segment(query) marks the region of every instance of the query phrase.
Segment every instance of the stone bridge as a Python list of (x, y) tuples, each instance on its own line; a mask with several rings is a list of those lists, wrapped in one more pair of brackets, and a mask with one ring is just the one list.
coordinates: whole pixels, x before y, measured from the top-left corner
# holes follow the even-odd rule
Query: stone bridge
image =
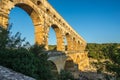
[[(17, 6), (18, 7), (22, 8), (24, 10), (28, 13), (32, 20), (34, 25), (35, 41), (37, 44), (41, 45), (45, 45), (45, 48), (48, 49), (48, 39), (50, 27), (52, 27), (54, 30), (56, 34), (57, 46), (57, 51), (61, 51), (65, 53), (66, 56), (67, 54), (67, 58), (66, 60), (73, 60), (74, 63), (78, 64), (80, 70), (84, 70), (85, 67), (89, 65), (88, 60), (87, 53), (85, 51), (86, 45), (87, 45), (85, 40), (67, 23), (53, 7), (49, 4), (47, 0), (0, 0), (0, 26), (2, 26), (7, 29), (8, 24), (9, 25), (8, 21), (9, 19), (9, 14), (11, 10), (12, 9)], [(66, 37), (67, 43), (67, 50), (65, 50), (65, 44), (64, 40)], [(56, 64), (57, 66), (57, 62), (56, 60)], [(52, 59), (49, 60), (53, 61)], [(61, 64), (62, 66), (62, 63)]]
[[(49, 57), (48, 60), (53, 62), (54, 63), (56, 67), (58, 72), (61, 72), (59, 71), (66, 69), (64, 68), (69, 68), (66, 70), (70, 70), (68, 69), (70, 68), (74, 69), (76, 67), (80, 70), (85, 70), (85, 67), (86, 69), (89, 65), (89, 61), (87, 55), (88, 52), (86, 51), (75, 51), (77, 52), (73, 51), (68, 51), (70, 52), (66, 51), (64, 52), (58, 51), (47, 51)], [(67, 64), (68, 64), (70, 63), (68, 62), (73, 62), (69, 64), (71, 65), (74, 65), (70, 67), (67, 66)]]

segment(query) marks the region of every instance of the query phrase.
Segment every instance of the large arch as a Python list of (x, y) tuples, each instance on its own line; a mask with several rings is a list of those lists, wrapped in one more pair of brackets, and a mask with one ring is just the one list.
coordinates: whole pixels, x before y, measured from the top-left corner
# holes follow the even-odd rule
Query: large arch
[(35, 40), (34, 37), (35, 39), (34, 30), (34, 26), (31, 18), (27, 13), (27, 12), (22, 9), (18, 7), (13, 7), (15, 8), (11, 9), (9, 16), (9, 24), (12, 25), (12, 28), (10, 28), (10, 32), (12, 32), (11, 36), (16, 34), (17, 32), (22, 33), (21, 36), (21, 38), (25, 38), (25, 42), (21, 43), (24, 44), (26, 41), (30, 43), (30, 45), (28, 46), (35, 44)]
[(51, 51), (57, 51), (57, 42), (55, 30), (50, 26), (49, 28), (48, 35), (48, 50)]
[(43, 22), (42, 19), (38, 14), (36, 10), (32, 8), (29, 4), (23, 3), (17, 3), (15, 6), (19, 7), (26, 11), (32, 19), (34, 26), (35, 34), (34, 32), (35, 36), (35, 42), (38, 44), (42, 44), (43, 43), (43, 39), (42, 41), (43, 38), (43, 34), (42, 36), (43, 33), (42, 32), (44, 28), (43, 29), (42, 22)]
[[(21, 0), (23, 1), (19, 0), (10, 0), (11, 2), (8, 1), (9, 5), (10, 4), (9, 8), (8, 5), (4, 5), (3, 7), (5, 8), (7, 15), (5, 15), (6, 17), (5, 16), (2, 25), (3, 23), (2, 27), (3, 25), (6, 29), (8, 24), (9, 26), (8, 22), (8, 18), (9, 20), (8, 15), (9, 15), (11, 10), (16, 6), (22, 9), (26, 12), (27, 12), (27, 13), (31, 18), (34, 25), (35, 42), (37, 42), (35, 43), (42, 45), (40, 44), (44, 44), (44, 34), (43, 33), (44, 29), (44, 25), (42, 24), (44, 24), (44, 20), (42, 15), (40, 15), (40, 11), (38, 11), (39, 9), (33, 6), (35, 5), (31, 4), (30, 5), (31, 1), (29, 0)], [(4, 22), (5, 21), (7, 22)]]
[[(56, 35), (56, 42), (57, 40), (56, 44), (57, 42), (57, 48), (56, 46), (57, 49), (55, 50), (60, 51), (64, 51), (65, 49), (64, 42), (64, 38), (62, 30), (56, 25), (54, 24), (52, 24), (49, 29), (50, 30), (51, 27), (54, 31)], [(49, 33), (49, 31), (47, 32)]]

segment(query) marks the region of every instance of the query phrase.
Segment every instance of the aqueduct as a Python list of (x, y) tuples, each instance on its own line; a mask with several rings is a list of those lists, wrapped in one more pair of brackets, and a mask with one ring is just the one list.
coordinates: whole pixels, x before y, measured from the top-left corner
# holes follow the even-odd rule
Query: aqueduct
[[(6, 29), (9, 24), (8, 22), (9, 18), (9, 14), (11, 10), (12, 9), (16, 6), (21, 8), (27, 12), (32, 19), (34, 25), (35, 33), (35, 40), (37, 44), (41, 45), (41, 44), (45, 45), (45, 48), (48, 49), (48, 35), (50, 27), (52, 27), (54, 30), (56, 34), (57, 42), (57, 51), (61, 51), (66, 53), (64, 54), (71, 58), (72, 59), (74, 63), (78, 64), (78, 68), (81, 70), (84, 70), (86, 66), (90, 65), (89, 64), (88, 60), (87, 53), (85, 50), (86, 46), (87, 45), (85, 40), (67, 23), (48, 2), (47, 0), (0, 0), (0, 26), (2, 26)], [(60, 63), (60, 61), (57, 62), (58, 59), (54, 60), (53, 60), (57, 66), (58, 70), (63, 69), (63, 65), (62, 67), (59, 66), (61, 66), (63, 62)], [(65, 38), (67, 39), (67, 52), (65, 49), (64, 37)], [(65, 60), (69, 60), (67, 57), (64, 61), (65, 63)], [(50, 60), (53, 58), (49, 59)]]

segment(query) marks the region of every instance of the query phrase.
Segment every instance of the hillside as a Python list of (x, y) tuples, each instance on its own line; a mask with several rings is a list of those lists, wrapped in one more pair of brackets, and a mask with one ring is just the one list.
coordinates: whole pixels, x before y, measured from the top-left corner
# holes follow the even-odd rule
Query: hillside
[[(89, 79), (96, 80), (100, 79), (103, 80), (112, 80), (112, 79), (116, 80), (120, 80), (120, 72), (119, 74), (120, 70), (120, 43), (106, 43), (102, 44), (92, 43), (88, 43), (86, 49), (88, 52), (89, 62), (90, 60), (90, 65), (87, 71), (85, 72), (79, 72), (79, 71), (77, 72), (81, 79), (79, 80), (83, 80), (85, 78), (89, 80)], [(53, 50), (57, 47), (54, 45), (49, 45), (49, 47), (52, 51)]]
[[(120, 80), (120, 72), (119, 74), (120, 70), (120, 43), (110, 43), (100, 44), (92, 43), (88, 43), (88, 44), (86, 48), (87, 51), (89, 51), (88, 54), (90, 62), (90, 65), (91, 71), (96, 71), (98, 73), (103, 73), (109, 76), (106, 76), (110, 78), (110, 76), (115, 77), (117, 78), (114, 80)], [(109, 80), (108, 78), (107, 80)]]

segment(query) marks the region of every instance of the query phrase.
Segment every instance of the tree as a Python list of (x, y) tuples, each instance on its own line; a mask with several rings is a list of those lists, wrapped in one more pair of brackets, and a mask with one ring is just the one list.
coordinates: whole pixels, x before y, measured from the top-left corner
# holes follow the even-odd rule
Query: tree
[(8, 34), (9, 32), (3, 28), (1, 26), (0, 28), (0, 48), (1, 50), (5, 48), (7, 43), (8, 43)]
[(42, 44), (41, 46), (36, 44), (37, 45), (32, 46), (30, 49), (26, 49), (23, 43), (25, 41), (25, 37), (24, 39), (21, 39), (21, 34), (19, 32), (12, 36), (11, 37), (10, 29), (6, 29), (8, 30), (2, 28), (1, 26), (0, 29), (0, 65), (10, 68), (18, 72), (20, 72), (26, 75), (30, 76), (39, 80), (52, 80), (53, 76), (50, 69), (49, 64), (47, 60), (48, 58), (46, 53), (44, 52), (45, 50), (44, 46)]
[(53, 73), (52, 73), (50, 64), (47, 59), (48, 59), (48, 57), (46, 51), (43, 44), (42, 46), (41, 44), (41, 46), (37, 44), (33, 45), (30, 49), (30, 53), (31, 52), (36, 55), (36, 56), (39, 60), (39, 63), (37, 67), (38, 68), (37, 73), (39, 75), (40, 79), (45, 80), (53, 80)]

